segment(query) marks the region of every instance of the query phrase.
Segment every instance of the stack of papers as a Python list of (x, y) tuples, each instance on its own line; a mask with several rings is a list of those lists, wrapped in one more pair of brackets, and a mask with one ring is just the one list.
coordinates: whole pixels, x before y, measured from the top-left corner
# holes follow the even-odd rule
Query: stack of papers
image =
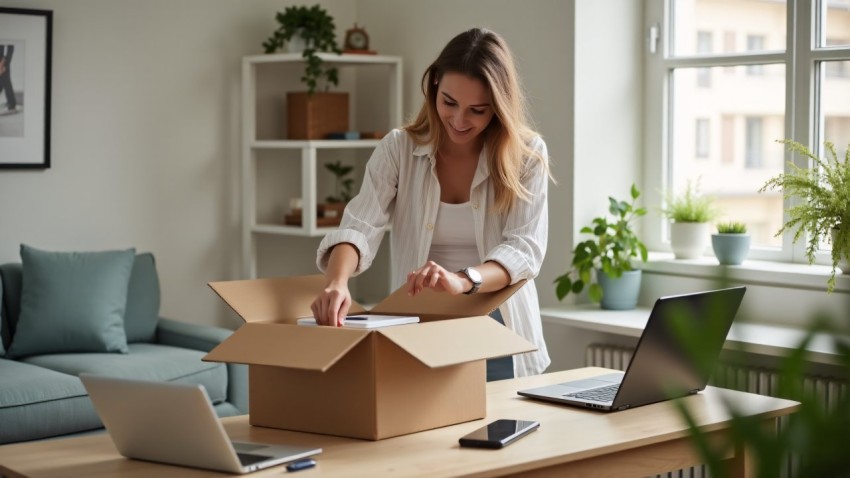
[[(382, 315), (360, 314), (356, 315), (347, 316), (343, 326), (347, 328), (369, 329), (376, 328), (414, 323), (420, 322), (419, 317), (413, 316), (398, 316)], [(298, 325), (313, 326), (317, 325), (315, 318), (302, 318), (297, 320)]]

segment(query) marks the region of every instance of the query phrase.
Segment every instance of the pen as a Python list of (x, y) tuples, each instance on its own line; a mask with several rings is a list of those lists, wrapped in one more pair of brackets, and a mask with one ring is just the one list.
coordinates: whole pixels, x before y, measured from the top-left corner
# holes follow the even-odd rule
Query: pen
[(286, 466), (287, 472), (294, 472), (302, 470), (311, 468), (316, 466), (316, 461), (310, 457), (306, 459), (298, 460), (290, 463)]
[(368, 318), (367, 317), (359, 316), (347, 316), (345, 320), (368, 320)]

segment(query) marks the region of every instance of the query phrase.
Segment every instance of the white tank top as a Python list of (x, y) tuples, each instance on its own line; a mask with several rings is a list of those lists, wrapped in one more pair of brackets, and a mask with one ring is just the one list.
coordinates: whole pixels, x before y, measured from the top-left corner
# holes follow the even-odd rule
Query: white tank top
[(428, 259), (435, 262), (451, 272), (458, 271), (465, 267), (476, 265), (480, 263), (475, 237), (473, 213), (470, 202), (458, 204), (441, 203), (438, 212)]

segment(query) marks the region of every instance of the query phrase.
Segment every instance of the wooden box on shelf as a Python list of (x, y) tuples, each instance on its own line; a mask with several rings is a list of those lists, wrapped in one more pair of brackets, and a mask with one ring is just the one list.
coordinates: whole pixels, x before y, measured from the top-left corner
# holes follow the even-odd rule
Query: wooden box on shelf
[(349, 94), (345, 92), (316, 92), (309, 96), (307, 92), (289, 92), (287, 96), (287, 137), (292, 140), (317, 139), (325, 139), (329, 133), (345, 131), (349, 130)]
[[(317, 204), (317, 216), (316, 223), (317, 227), (332, 227), (340, 224), (342, 216), (342, 212), (345, 206), (345, 203), (330, 203), (326, 204)], [(302, 209), (293, 209), (290, 214), (285, 215), (284, 220), (285, 225), (302, 226)]]

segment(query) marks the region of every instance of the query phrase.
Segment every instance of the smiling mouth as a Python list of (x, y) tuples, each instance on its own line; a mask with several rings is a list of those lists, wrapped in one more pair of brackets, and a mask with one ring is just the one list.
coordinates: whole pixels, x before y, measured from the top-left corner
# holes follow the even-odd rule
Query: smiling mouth
[(472, 129), (473, 128), (469, 128), (464, 130), (459, 130), (449, 123), (449, 125), (454, 132), (461, 135), (465, 134), (471, 131)]

